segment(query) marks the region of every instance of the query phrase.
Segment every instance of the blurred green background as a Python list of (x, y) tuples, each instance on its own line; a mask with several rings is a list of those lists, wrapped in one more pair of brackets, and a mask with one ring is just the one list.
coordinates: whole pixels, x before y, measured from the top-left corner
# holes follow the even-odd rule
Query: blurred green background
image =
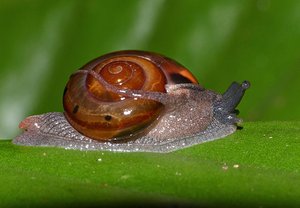
[(90, 60), (108, 52), (125, 49), (134, 49), (154, 51), (173, 58), (187, 67), (196, 75), (201, 84), (208, 88), (222, 93), (233, 80), (242, 81), (246, 79), (253, 83), (239, 107), (241, 112), (240, 116), (246, 120), (299, 120), (300, 114), (299, 102), (300, 76), (300, 0), (282, 1), (260, 0), (199, 1), (195, 0), (107, 0), (103, 1), (89, 0), (84, 1), (54, 0), (0, 0), (0, 7), (0, 73), (0, 137), (12, 137), (18, 133), (18, 122), (28, 115), (54, 111), (62, 111), (62, 92), (70, 74)]

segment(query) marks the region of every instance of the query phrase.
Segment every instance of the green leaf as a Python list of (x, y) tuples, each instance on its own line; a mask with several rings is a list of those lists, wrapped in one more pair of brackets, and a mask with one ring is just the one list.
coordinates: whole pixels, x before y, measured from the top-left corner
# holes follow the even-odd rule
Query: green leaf
[(120, 153), (93, 151), (87, 152), (55, 148), (15, 146), (9, 141), (0, 141), (0, 207), (11, 206), (64, 206), (91, 206), (104, 204), (117, 205), (126, 205), (139, 204), (144, 206), (150, 203), (154, 205), (194, 205), (231, 207), (236, 206), (275, 207), (300, 206), (300, 122), (246, 122), (243, 129), (226, 138), (210, 142), (167, 154), (149, 153)]

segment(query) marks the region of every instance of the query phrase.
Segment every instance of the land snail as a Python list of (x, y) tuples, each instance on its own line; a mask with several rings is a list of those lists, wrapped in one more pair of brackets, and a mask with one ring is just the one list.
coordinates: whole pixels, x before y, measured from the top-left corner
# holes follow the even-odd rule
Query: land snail
[(63, 98), (64, 113), (52, 112), (28, 117), (21, 122), (19, 126), (24, 131), (12, 141), (16, 144), (32, 146), (56, 146), (68, 149), (95, 150), (103, 150), (127, 152), (168, 152), (180, 149), (204, 142), (222, 138), (234, 132), (241, 120), (236, 117), (237, 107), (250, 83), (245, 80), (241, 85), (234, 81), (224, 94), (220, 94), (203, 88), (188, 69), (171, 59), (156, 53), (141, 51), (128, 51), (115, 52), (104, 55), (91, 61), (71, 75), (64, 91)]

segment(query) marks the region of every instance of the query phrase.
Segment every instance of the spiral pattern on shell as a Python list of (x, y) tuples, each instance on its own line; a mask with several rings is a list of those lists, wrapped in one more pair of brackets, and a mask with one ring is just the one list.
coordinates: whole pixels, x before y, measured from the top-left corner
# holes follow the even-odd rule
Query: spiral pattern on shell
[(105, 141), (122, 141), (134, 138), (137, 135), (145, 133), (151, 125), (155, 125), (164, 109), (164, 105), (160, 102), (154, 99), (146, 99), (137, 95), (136, 97), (126, 94), (126, 90), (131, 90), (135, 92), (147, 92), (155, 98), (157, 92), (167, 94), (165, 84), (192, 83), (198, 83), (195, 77), (185, 68), (176, 62), (158, 54), (139, 51), (120, 51), (102, 56), (88, 63), (72, 75), (65, 89), (63, 99), (65, 117), (74, 128), (85, 136), (98, 140)]

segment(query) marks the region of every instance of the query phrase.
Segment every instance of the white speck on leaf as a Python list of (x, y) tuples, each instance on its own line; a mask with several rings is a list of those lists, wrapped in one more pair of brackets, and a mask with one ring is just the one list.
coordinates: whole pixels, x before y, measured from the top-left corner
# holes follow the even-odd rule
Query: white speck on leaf
[(235, 164), (234, 163), (233, 168), (239, 168), (239, 164)]
[(223, 170), (228, 170), (228, 167), (226, 163), (224, 163), (222, 167)]

